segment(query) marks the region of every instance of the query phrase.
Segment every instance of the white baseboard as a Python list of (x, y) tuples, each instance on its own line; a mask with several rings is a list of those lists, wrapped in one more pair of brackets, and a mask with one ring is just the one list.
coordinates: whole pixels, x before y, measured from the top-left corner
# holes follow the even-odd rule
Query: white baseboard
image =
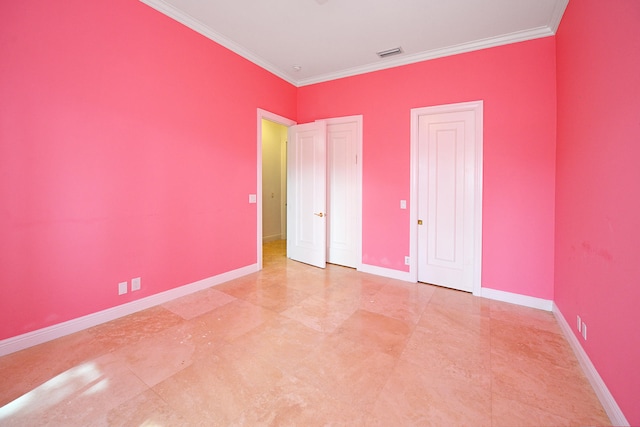
[(254, 264), (227, 272), (143, 298), (81, 317), (0, 341), (0, 356), (2, 356), (49, 341), (101, 324), (172, 300), (258, 271), (258, 264)]
[(481, 297), (519, 305), (548, 311), (552, 311), (553, 307), (553, 301), (540, 298), (507, 292), (483, 287), (481, 290)]
[(278, 235), (263, 236), (263, 243), (266, 243), (279, 240), (284, 240), (281, 234), (276, 234)]
[(361, 264), (358, 270), (362, 272), (376, 275), (393, 279), (410, 282), (414, 282), (411, 278), (410, 273), (381, 267), (364, 264)]
[[(552, 311), (553, 307), (553, 301), (514, 293), (487, 288), (481, 288), (481, 297), (515, 304), (532, 308), (541, 309), (547, 311)], [(358, 271), (394, 279), (404, 281), (415, 283), (410, 273), (366, 264), (362, 264)]]
[(553, 305), (553, 312), (565, 337), (572, 348), (584, 372), (609, 418), (613, 426), (628, 426), (630, 425), (620, 408), (593, 364), (561, 312), (555, 303)]

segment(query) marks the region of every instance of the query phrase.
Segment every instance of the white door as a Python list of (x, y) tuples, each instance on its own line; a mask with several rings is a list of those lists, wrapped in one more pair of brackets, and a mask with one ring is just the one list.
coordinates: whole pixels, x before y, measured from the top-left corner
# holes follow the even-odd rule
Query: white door
[(479, 285), (480, 252), (481, 214), (481, 172), (481, 103), (467, 103), (441, 107), (437, 109), (414, 109), (414, 124), (417, 128), (417, 235), (417, 277), (419, 281), (471, 292)]
[(326, 263), (326, 124), (321, 121), (289, 127), (287, 179), (287, 256), (291, 259), (324, 268)]
[(327, 202), (327, 225), (328, 229), (327, 242), (327, 262), (357, 269), (359, 249), (358, 245), (360, 232), (359, 211), (358, 146), (359, 130), (358, 121), (351, 121), (332, 123), (332, 120), (328, 120), (327, 133), (327, 189), (328, 193)]

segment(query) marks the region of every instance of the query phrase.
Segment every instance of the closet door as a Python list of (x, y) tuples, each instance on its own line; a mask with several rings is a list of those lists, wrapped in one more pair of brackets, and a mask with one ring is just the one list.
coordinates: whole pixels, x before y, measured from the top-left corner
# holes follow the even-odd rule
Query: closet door
[(287, 256), (292, 259), (322, 268), (326, 267), (326, 238), (327, 234), (326, 221), (326, 123), (320, 121), (312, 123), (293, 126), (289, 128), (287, 181)]
[(418, 209), (417, 214), (417, 275), (419, 281), (471, 292), (480, 284), (479, 279), (481, 252), (481, 130), (482, 103), (466, 103), (414, 110), (414, 122), (417, 128), (418, 183), (417, 188)]
[(361, 238), (361, 169), (362, 116), (348, 116), (289, 127), (287, 179), (287, 256), (292, 259), (323, 268), (326, 262), (356, 268), (360, 268)]
[(327, 132), (327, 152), (328, 156), (327, 167), (327, 225), (328, 229), (327, 244), (327, 262), (354, 268), (358, 267), (358, 245), (360, 232), (359, 209), (358, 149), (359, 127), (357, 121), (337, 122), (328, 121)]

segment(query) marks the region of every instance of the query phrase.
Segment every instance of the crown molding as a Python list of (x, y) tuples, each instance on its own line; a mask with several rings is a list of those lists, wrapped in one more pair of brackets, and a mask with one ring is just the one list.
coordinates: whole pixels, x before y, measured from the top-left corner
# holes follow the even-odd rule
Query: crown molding
[(194, 17), (180, 10), (163, 0), (139, 0), (143, 3), (199, 33), (297, 87), (305, 86), (386, 69), (449, 56), (541, 38), (555, 35), (561, 19), (569, 0), (561, 0), (557, 3), (548, 26), (540, 27), (525, 31), (521, 31), (427, 51), (409, 55), (403, 55), (380, 61), (300, 80), (293, 79), (288, 75), (266, 60), (215, 31)]
[(213, 30), (208, 26), (192, 16), (176, 8), (172, 5), (163, 0), (139, 0), (143, 3), (165, 15), (181, 23), (191, 29), (230, 50), (275, 75), (292, 84), (298, 86), (297, 82), (282, 72), (275, 66), (254, 53)]
[(467, 43), (421, 52), (417, 54), (397, 56), (395, 58), (348, 69), (322, 75), (312, 78), (301, 80), (297, 82), (297, 86), (304, 86), (356, 75), (377, 71), (434, 59), (500, 46), (520, 42), (551, 36), (555, 34), (546, 26), (524, 31), (516, 32), (500, 36), (488, 38)]

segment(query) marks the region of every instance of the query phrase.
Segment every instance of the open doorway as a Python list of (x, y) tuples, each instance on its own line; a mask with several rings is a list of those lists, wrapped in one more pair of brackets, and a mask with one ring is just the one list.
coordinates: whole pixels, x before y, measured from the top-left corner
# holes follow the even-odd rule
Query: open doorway
[(297, 124), (294, 121), (262, 109), (257, 110), (257, 127), (258, 131), (257, 150), (258, 157), (257, 190), (257, 258), (258, 270), (263, 268), (263, 242), (278, 242), (286, 237), (286, 141), (288, 127)]
[[(298, 126), (292, 120), (258, 109), (257, 240), (258, 269), (263, 269), (263, 244), (284, 240), (287, 257), (302, 262), (309, 263), (292, 252), (294, 247), (311, 247), (322, 255), (322, 261), (318, 266), (324, 267), (327, 262), (359, 269), (361, 265), (362, 153), (362, 116), (354, 116), (326, 119)], [(299, 129), (310, 126), (322, 127), (322, 141), (324, 164), (323, 178), (318, 178), (314, 173), (312, 181), (325, 183), (327, 187), (316, 195), (324, 201), (305, 215), (304, 220), (320, 218), (322, 222), (321, 235), (327, 239), (310, 239), (302, 222), (298, 207), (309, 206), (310, 191), (293, 191), (302, 189), (301, 177), (310, 178), (309, 167), (305, 159), (298, 159), (298, 154), (303, 153), (309, 154), (308, 144), (303, 144), (304, 150), (292, 150)]]
[(264, 243), (282, 240), (286, 240), (286, 166), (287, 138), (288, 128), (281, 124), (262, 118), (262, 238)]

